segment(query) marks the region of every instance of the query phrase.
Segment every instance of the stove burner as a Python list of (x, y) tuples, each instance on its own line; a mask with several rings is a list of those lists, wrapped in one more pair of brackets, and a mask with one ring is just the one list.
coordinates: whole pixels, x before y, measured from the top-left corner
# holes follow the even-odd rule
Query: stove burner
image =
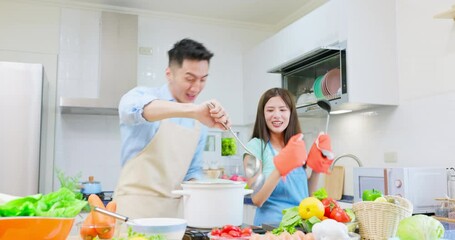
[[(101, 192), (94, 195), (96, 195), (103, 201), (104, 205), (107, 205), (108, 202), (112, 201), (113, 191), (103, 191)], [(85, 200), (89, 199), (87, 198), (92, 194), (84, 194), (83, 192), (83, 199)]]

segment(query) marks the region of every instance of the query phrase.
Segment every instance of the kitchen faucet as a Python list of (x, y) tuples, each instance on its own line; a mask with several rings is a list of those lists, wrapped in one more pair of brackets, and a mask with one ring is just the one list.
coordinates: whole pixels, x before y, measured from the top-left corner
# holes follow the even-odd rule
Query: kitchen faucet
[(343, 154), (335, 158), (333, 162), (330, 167), (330, 172), (332, 171), (335, 164), (339, 159), (346, 157), (348, 157), (354, 160), (358, 163), (359, 167), (362, 167), (363, 166), (359, 158), (356, 156), (352, 154), (346, 153), (348, 154)]

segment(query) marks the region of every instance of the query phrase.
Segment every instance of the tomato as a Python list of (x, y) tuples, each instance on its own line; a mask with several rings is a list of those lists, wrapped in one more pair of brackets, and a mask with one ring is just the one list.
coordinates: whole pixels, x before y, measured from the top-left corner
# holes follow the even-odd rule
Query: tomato
[(333, 209), (330, 215), (330, 218), (336, 220), (337, 222), (341, 222), (345, 223), (350, 221), (350, 217), (348, 215), (342, 208), (338, 207), (337, 207)]
[(222, 232), (222, 230), (218, 228), (214, 228), (213, 230), (212, 228), (211, 235), (212, 236), (220, 236)]
[(339, 204), (333, 199), (329, 197), (327, 198), (326, 198), (321, 201), (323, 204), (325, 209), (324, 216), (329, 217), (331, 213), (334, 208), (339, 207)]
[(228, 232), (229, 235), (236, 238), (241, 236), (241, 231), (232, 230)]
[(244, 228), (243, 228), (241, 232), (242, 232), (242, 236), (250, 236), (253, 232), (251, 228), (250, 227), (246, 227)]

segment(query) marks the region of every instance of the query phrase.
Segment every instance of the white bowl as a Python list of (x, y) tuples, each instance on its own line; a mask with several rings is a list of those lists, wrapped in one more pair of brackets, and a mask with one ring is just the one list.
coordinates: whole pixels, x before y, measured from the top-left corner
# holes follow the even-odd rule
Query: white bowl
[(166, 237), (166, 239), (171, 240), (181, 240), (183, 237), (187, 226), (187, 222), (185, 219), (175, 218), (142, 218), (138, 219), (135, 219), (131, 222), (127, 222), (127, 226), (131, 227), (134, 232), (147, 234), (147, 235), (151, 234), (156, 235), (154, 234), (159, 234)]

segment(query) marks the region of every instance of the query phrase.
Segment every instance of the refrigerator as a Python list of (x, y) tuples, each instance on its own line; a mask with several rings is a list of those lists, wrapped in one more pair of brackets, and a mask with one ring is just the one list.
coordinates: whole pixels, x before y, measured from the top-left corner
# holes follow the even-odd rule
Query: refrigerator
[(40, 158), (41, 120), (42, 110), (43, 66), (40, 64), (18, 63), (8, 62), (0, 62), (0, 193), (21, 196), (29, 195), (38, 193), (39, 180)]

